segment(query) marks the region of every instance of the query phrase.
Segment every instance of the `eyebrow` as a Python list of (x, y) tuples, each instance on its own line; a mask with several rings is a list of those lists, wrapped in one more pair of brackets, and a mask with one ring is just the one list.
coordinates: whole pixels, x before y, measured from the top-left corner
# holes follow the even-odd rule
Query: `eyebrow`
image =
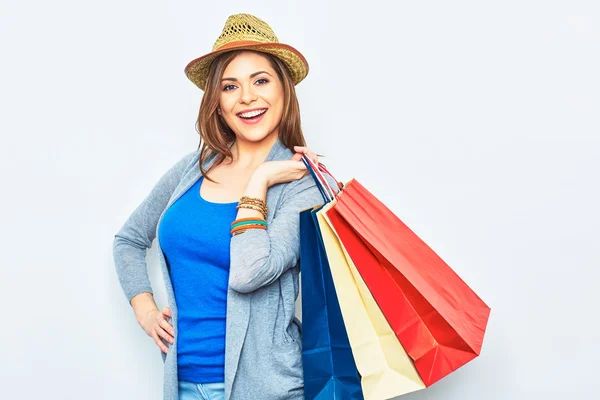
[[(258, 71), (249, 75), (250, 78), (252, 78), (262, 73), (265, 73), (271, 76), (272, 76), (271, 74), (266, 71)], [(220, 81), (230, 80), (228, 81), (238, 81), (238, 79), (233, 77), (227, 77), (229, 78), (224, 78)]]

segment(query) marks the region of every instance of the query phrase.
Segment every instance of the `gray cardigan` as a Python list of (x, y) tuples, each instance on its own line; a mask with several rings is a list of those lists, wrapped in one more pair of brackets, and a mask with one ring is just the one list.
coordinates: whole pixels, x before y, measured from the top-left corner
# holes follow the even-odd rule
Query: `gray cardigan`
[[(251, 230), (231, 238), (230, 251), (230, 269), (227, 308), (225, 369), (225, 400), (262, 399), (303, 399), (302, 347), (300, 322), (295, 318), (295, 303), (299, 289), (299, 213), (303, 210), (322, 204), (323, 200), (313, 179), (310, 174), (301, 179), (286, 183), (273, 185), (267, 190), (268, 230)], [(128, 301), (141, 292), (153, 293), (147, 272), (146, 253), (156, 237), (159, 257), (175, 334), (173, 344), (163, 341), (170, 349), (166, 354), (160, 350), (164, 364), (164, 400), (178, 400), (177, 351), (177, 308), (168, 267), (157, 237), (158, 226), (165, 211), (201, 177), (198, 165), (200, 151), (196, 150), (184, 156), (161, 177), (149, 194), (131, 214), (114, 238), (113, 253), (118, 278)], [(264, 161), (290, 159), (294, 153), (277, 140)], [(205, 161), (205, 170), (214, 160), (214, 156)], [(337, 190), (334, 179), (327, 177), (332, 187)]]

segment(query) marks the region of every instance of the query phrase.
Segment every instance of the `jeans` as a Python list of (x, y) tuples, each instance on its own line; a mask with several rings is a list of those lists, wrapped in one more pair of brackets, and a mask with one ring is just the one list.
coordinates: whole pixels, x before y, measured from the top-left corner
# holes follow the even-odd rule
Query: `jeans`
[(224, 400), (224, 383), (197, 383), (186, 381), (178, 380), (179, 400)]

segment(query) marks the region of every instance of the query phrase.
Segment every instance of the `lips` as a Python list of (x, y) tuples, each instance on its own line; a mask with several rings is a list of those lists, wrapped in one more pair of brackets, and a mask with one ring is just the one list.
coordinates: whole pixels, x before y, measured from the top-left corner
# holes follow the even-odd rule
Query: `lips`
[(243, 118), (248, 118), (242, 116), (243, 114), (252, 113), (262, 112), (268, 110), (267, 108), (253, 108), (251, 109), (247, 109), (240, 112), (236, 114), (238, 117)]
[[(256, 108), (254, 109), (248, 110), (244, 110), (243, 112), (236, 114), (241, 121), (246, 124), (255, 124), (261, 121), (264, 116), (268, 111), (268, 109), (266, 108)], [(249, 118), (247, 117), (242, 117), (241, 114), (243, 114), (254, 111), (261, 111), (259, 110), (264, 110), (262, 113)]]

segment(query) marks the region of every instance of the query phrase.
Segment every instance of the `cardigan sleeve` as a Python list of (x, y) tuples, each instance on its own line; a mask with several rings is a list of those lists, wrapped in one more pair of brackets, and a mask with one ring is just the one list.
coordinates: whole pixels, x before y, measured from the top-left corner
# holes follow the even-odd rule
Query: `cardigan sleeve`
[[(230, 254), (230, 272), (229, 285), (233, 290), (243, 293), (248, 293), (270, 284), (277, 280), (285, 271), (297, 265), (299, 257), (300, 246), (299, 213), (304, 210), (323, 204), (324, 202), (319, 190), (311, 175), (307, 175), (297, 181), (285, 194), (281, 205), (266, 229), (251, 229), (242, 234), (231, 237)], [(337, 183), (328, 175), (324, 175), (335, 191), (340, 192)]]
[(123, 291), (129, 302), (136, 295), (143, 292), (153, 293), (147, 272), (146, 254), (155, 237), (158, 221), (170, 198), (179, 183), (186, 168), (192, 160), (196, 152), (192, 152), (187, 154), (177, 162), (162, 175), (146, 197), (127, 219), (119, 231), (114, 235), (113, 246), (113, 257), (119, 281)]

